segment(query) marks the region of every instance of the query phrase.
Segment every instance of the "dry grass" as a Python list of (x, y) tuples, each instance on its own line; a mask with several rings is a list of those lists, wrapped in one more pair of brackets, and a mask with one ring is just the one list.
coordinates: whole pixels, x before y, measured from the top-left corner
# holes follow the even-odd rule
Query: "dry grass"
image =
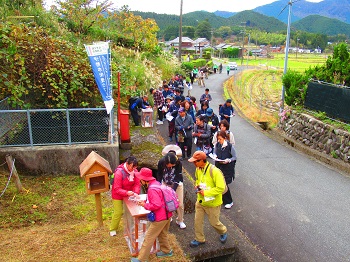
[(279, 83), (276, 79), (275, 72), (271, 71), (255, 70), (246, 70), (245, 72), (239, 73), (232, 77), (224, 84), (226, 95), (232, 98), (236, 106), (238, 106), (240, 111), (249, 119), (254, 122), (268, 122), (270, 127), (275, 126), (278, 122), (278, 111), (276, 111), (276, 104), (279, 100), (280, 92), (279, 87)]
[[(109, 227), (112, 211), (111, 199), (108, 193), (102, 193), (102, 199), (104, 226), (98, 227), (95, 208), (94, 197), (86, 194), (84, 182), (77, 176), (63, 176), (59, 177), (21, 177), (21, 182), (26, 191), (18, 194), (12, 180), (9, 187), (0, 199), (0, 255), (1, 261), (13, 262), (26, 261), (72, 261), (76, 262), (83, 261), (130, 261), (131, 255), (122, 231), (117, 232), (117, 237), (109, 237)], [(153, 253), (148, 261), (189, 261), (184, 255), (174, 235), (170, 233), (170, 239), (174, 252), (174, 256), (166, 259), (157, 259)], [(7, 181), (8, 170), (1, 170), (0, 175), (1, 192)]]

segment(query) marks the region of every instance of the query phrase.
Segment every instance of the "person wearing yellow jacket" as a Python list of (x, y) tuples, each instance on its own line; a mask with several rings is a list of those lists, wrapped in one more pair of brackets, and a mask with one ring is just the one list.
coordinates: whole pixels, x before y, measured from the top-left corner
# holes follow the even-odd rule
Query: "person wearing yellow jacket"
[(195, 183), (197, 194), (197, 201), (195, 205), (195, 220), (194, 224), (195, 232), (195, 239), (190, 242), (190, 247), (197, 247), (200, 245), (205, 244), (206, 239), (205, 239), (203, 226), (205, 214), (206, 214), (211, 225), (220, 236), (221, 243), (226, 243), (227, 239), (227, 228), (220, 221), (220, 213), (222, 202), (222, 193), (224, 192), (226, 183), (221, 171), (206, 160), (206, 154), (202, 151), (196, 151), (188, 161), (193, 163), (196, 167), (195, 176), (196, 180)]

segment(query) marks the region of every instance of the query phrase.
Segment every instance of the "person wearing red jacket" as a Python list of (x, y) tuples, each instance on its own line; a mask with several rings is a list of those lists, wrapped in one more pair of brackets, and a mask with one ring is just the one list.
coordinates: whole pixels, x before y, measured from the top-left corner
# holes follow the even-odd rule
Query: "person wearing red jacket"
[(147, 201), (139, 201), (137, 205), (143, 206), (147, 210), (152, 211), (155, 215), (155, 221), (151, 222), (149, 226), (145, 235), (143, 243), (140, 250), (137, 258), (131, 258), (131, 261), (134, 262), (147, 261), (149, 257), (150, 251), (157, 237), (159, 242), (160, 247), (160, 251), (156, 253), (156, 257), (168, 257), (173, 256), (173, 252), (170, 246), (169, 239), (168, 239), (170, 223), (171, 222), (172, 212), (167, 212), (165, 203), (162, 191), (157, 188), (161, 185), (155, 178), (152, 174), (152, 170), (144, 167), (136, 175), (140, 180), (141, 184), (147, 188)]
[(120, 221), (123, 214), (123, 198), (128, 196), (137, 195), (140, 193), (140, 183), (139, 179), (135, 175), (138, 162), (136, 158), (131, 156), (126, 159), (126, 162), (118, 166), (114, 173), (114, 179), (111, 192), (112, 193), (113, 209), (113, 214), (111, 223), (110, 228), (110, 236), (115, 236), (117, 231), (119, 227)]

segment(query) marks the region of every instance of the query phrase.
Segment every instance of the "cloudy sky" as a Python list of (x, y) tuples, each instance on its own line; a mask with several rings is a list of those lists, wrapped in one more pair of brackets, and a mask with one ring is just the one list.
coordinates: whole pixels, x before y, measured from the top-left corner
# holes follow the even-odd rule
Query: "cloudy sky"
[[(271, 3), (277, 0), (183, 0), (183, 15), (190, 12), (203, 10), (210, 12), (214, 12), (218, 10), (223, 11), (238, 12), (253, 9), (259, 6)], [(114, 4), (114, 8), (119, 8), (127, 4), (132, 11), (139, 11), (171, 14), (180, 15), (180, 6), (181, 0), (111, 0)], [(46, 3), (46, 8), (56, 0), (44, 0)], [(311, 2), (320, 2), (323, 0), (305, 0)], [(285, 1), (286, 5), (290, 0), (279, 0), (281, 1)]]

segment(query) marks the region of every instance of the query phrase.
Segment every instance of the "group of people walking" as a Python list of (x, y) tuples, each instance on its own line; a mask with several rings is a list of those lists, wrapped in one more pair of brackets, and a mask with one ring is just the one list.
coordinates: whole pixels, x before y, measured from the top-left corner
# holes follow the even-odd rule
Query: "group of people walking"
[[(199, 99), (199, 104), (197, 107), (197, 100), (191, 93), (193, 81), (192, 75), (195, 79), (200, 72), (196, 72), (196, 67), (191, 74), (191, 82), (186, 82), (182, 76), (175, 76), (169, 81), (163, 81), (163, 85), (158, 89), (151, 88), (149, 93), (153, 96), (154, 106), (157, 111), (157, 124), (161, 125), (168, 121), (168, 130), (169, 144), (162, 151), (163, 156), (158, 162), (157, 174), (153, 174), (149, 168), (142, 168), (137, 172), (137, 161), (134, 157), (130, 157), (116, 169), (114, 182), (112, 188), (112, 194), (114, 210), (110, 231), (111, 236), (115, 235), (123, 213), (122, 204), (123, 197), (139, 194), (141, 186), (147, 190), (147, 201), (140, 201), (138, 204), (148, 210), (153, 211), (156, 215), (156, 220), (152, 222), (146, 233), (142, 246), (137, 258), (132, 258), (131, 261), (147, 261), (154, 241), (158, 238), (161, 250), (155, 254), (159, 257), (173, 256), (173, 251), (169, 245), (168, 234), (173, 213), (168, 214), (164, 208), (165, 204), (162, 195), (155, 191), (151, 185), (162, 184), (172, 188), (176, 193), (179, 200), (179, 207), (176, 212), (175, 223), (182, 229), (186, 229), (184, 218), (184, 181), (182, 171), (182, 165), (185, 158), (196, 166), (195, 177), (195, 187), (197, 198), (195, 205), (194, 238), (189, 244), (192, 248), (205, 244), (206, 240), (203, 229), (205, 215), (207, 216), (210, 224), (219, 235), (219, 241), (224, 244), (227, 240), (227, 227), (220, 222), (221, 205), (229, 210), (233, 205), (232, 195), (228, 186), (235, 178), (235, 166), (237, 158), (235, 147), (235, 141), (233, 133), (229, 130), (231, 119), (234, 115), (234, 110), (231, 99), (227, 99), (220, 107), (217, 115), (211, 106), (212, 98), (210, 91), (207, 87)], [(130, 103), (130, 110), (150, 107), (147, 95)], [(137, 119), (134, 110), (131, 114), (137, 126)], [(214, 165), (208, 160), (208, 156), (214, 159)], [(217, 69), (221, 73), (222, 65)], [(183, 95), (187, 87), (187, 96)], [(192, 147), (196, 149), (192, 155)]]
[[(155, 220), (151, 222), (147, 230), (140, 250), (137, 258), (134, 257), (130, 260), (136, 262), (148, 260), (154, 241), (158, 238), (160, 249), (156, 254), (157, 257), (168, 257), (173, 256), (173, 251), (170, 245), (168, 237), (169, 230), (173, 215), (172, 212), (167, 211), (164, 197), (160, 191), (156, 189), (162, 184), (171, 188), (175, 191), (179, 201), (175, 223), (182, 229), (186, 228), (184, 221), (184, 193), (182, 167), (182, 163), (177, 156), (182, 154), (180, 147), (171, 144), (166, 146), (162, 152), (163, 155), (158, 162), (158, 170), (156, 174), (153, 174), (151, 169), (143, 167), (138, 172), (138, 162), (136, 158), (132, 156), (128, 157), (125, 162), (119, 165), (114, 172), (114, 178), (112, 186), (112, 195), (114, 211), (110, 227), (110, 235), (114, 237), (117, 233), (123, 213), (123, 198), (132, 196), (137, 197), (143, 188), (147, 194), (146, 200), (140, 200), (137, 204), (152, 212), (155, 214)], [(209, 222), (219, 235), (219, 241), (224, 244), (227, 242), (227, 227), (221, 223), (220, 218), (221, 207), (225, 194), (223, 194), (226, 187), (227, 179), (223, 175), (220, 168), (213, 165), (207, 160), (207, 155), (202, 151), (196, 151), (188, 161), (193, 163), (196, 167), (195, 176), (195, 188), (197, 195), (197, 200), (195, 205), (194, 238), (189, 244), (192, 248), (205, 244), (206, 240), (203, 229), (205, 215), (207, 215)], [(222, 165), (234, 163), (233, 157), (229, 158), (227, 157)], [(220, 144), (226, 133), (223, 130), (217, 138)], [(221, 150), (224, 151), (217, 156), (221, 157), (226, 157), (226, 150)]]

